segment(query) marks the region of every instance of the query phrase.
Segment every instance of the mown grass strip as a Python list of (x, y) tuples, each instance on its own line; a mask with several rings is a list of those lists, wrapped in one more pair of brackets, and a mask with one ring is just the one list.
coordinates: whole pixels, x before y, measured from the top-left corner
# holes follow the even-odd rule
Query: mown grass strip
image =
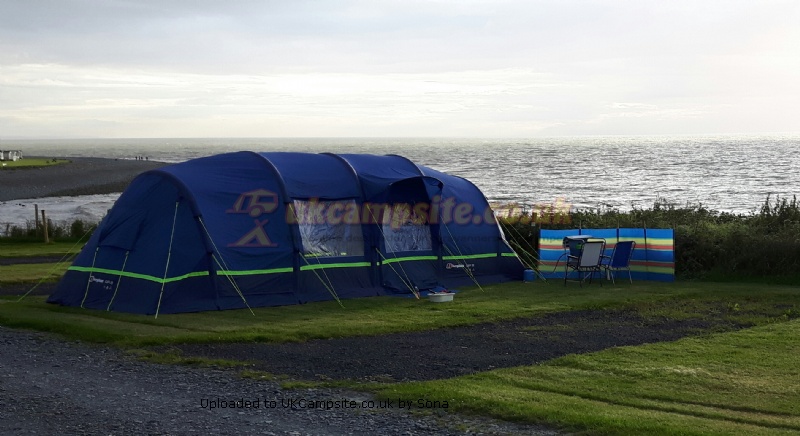
[[(776, 317), (793, 317), (800, 308), (800, 289), (759, 285), (721, 285), (705, 283), (670, 284), (660, 283), (638, 283), (632, 286), (564, 286), (560, 284), (526, 283), (510, 283), (484, 288), (484, 292), (468, 289), (458, 293), (452, 303), (436, 303), (408, 298), (381, 297), (344, 300), (344, 309), (335, 302), (324, 302), (293, 306), (254, 309), (255, 316), (244, 310), (162, 315), (157, 319), (151, 316), (126, 314), (45, 304), (43, 297), (28, 297), (20, 303), (0, 301), (0, 325), (58, 332), (71, 338), (133, 347), (182, 343), (225, 342), (301, 342), (307, 340), (431, 330), (439, 328), (498, 321), (560, 311), (628, 306), (650, 317), (704, 316), (709, 307), (726, 310), (725, 316), (738, 323), (751, 324), (764, 323), (763, 313), (771, 313)], [(695, 306), (686, 302), (686, 314), (677, 313), (675, 300), (682, 302), (698, 301)], [(776, 304), (785, 304), (784, 309), (768, 309)], [(81, 329), (62, 328), (71, 324), (80, 325)], [(747, 301), (754, 295), (758, 296), (759, 302)], [(97, 327), (102, 325), (102, 332), (91, 333)], [(706, 304), (709, 299), (719, 303)], [(671, 304), (656, 304), (667, 301)]]
[(2, 170), (25, 169), (35, 168), (49, 166), (65, 164), (72, 162), (66, 159), (55, 159), (33, 158), (26, 158), (15, 161), (2, 161)]
[(0, 265), (0, 285), (7, 284), (14, 284), (29, 283), (31, 287), (40, 281), (50, 282), (59, 280), (66, 271), (69, 265), (65, 263), (58, 264), (54, 263), (33, 263), (31, 264)]
[(393, 385), (377, 391), (385, 398), (448, 400), (451, 410), (488, 415), (504, 419), (550, 424), (574, 430), (586, 430), (594, 434), (790, 434), (800, 431), (800, 375), (795, 356), (800, 355), (800, 320), (776, 323), (730, 333), (683, 339), (676, 342), (617, 348), (589, 354), (568, 356), (539, 365), (498, 370), (455, 379)]
[(22, 242), (11, 242), (0, 240), (0, 257), (10, 258), (25, 257), (63, 257), (66, 255), (75, 254), (80, 251), (81, 245), (74, 242), (69, 242), (33, 243), (28, 241)]

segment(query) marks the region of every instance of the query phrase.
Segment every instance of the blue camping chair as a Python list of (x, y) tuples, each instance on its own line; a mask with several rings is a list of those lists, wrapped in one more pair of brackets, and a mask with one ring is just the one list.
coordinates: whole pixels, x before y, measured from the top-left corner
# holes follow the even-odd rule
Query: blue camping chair
[(630, 266), (630, 262), (635, 246), (635, 241), (621, 241), (616, 243), (614, 250), (612, 252), (611, 256), (602, 256), (601, 267), (606, 273), (607, 279), (609, 276), (615, 285), (614, 274), (617, 271), (627, 270), (630, 282), (632, 285), (632, 280)]
[[(570, 272), (573, 271), (577, 273), (578, 277), (577, 279), (581, 285), (588, 278), (590, 283), (595, 272), (601, 272), (601, 261), (605, 246), (605, 240), (587, 240), (580, 251), (577, 256), (569, 254), (566, 261), (565, 266), (564, 283), (566, 284)], [(600, 283), (602, 287), (602, 279)]]

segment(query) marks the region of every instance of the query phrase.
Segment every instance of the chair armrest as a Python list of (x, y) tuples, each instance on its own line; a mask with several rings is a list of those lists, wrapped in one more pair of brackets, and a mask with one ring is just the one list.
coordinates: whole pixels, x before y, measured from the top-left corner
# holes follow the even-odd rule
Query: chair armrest
[[(558, 267), (559, 264), (566, 254), (567, 253), (564, 253), (560, 255), (555, 264), (553, 268), (553, 272), (555, 272)], [(568, 259), (566, 259), (565, 262), (568, 262)]]

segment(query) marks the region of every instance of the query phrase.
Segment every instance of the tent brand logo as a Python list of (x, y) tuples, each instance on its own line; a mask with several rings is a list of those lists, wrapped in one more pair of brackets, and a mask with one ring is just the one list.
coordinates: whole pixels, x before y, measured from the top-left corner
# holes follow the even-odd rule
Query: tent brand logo
[(448, 262), (445, 266), (447, 270), (458, 269), (462, 269), (466, 268), (470, 270), (471, 271), (473, 271), (475, 267), (475, 264), (459, 263), (454, 263)]
[(231, 209), (226, 210), (226, 213), (235, 214), (247, 214), (254, 219), (254, 227), (237, 241), (228, 245), (234, 247), (274, 247), (278, 245), (273, 243), (269, 237), (264, 227), (269, 221), (268, 219), (258, 219), (262, 215), (274, 212), (278, 207), (278, 195), (271, 191), (264, 189), (258, 189), (241, 194), (237, 199)]
[(103, 279), (95, 277), (94, 275), (90, 275), (89, 280), (89, 282), (93, 283), (97, 283), (103, 286), (104, 289), (109, 290), (110, 290), (114, 283), (114, 281), (112, 280)]

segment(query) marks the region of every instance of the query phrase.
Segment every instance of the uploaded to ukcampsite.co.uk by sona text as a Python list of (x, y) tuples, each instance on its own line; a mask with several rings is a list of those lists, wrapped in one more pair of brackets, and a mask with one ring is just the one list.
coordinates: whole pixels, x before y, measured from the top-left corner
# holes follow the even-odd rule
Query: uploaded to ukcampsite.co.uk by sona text
[(410, 409), (414, 408), (427, 409), (447, 409), (449, 405), (447, 400), (411, 399), (356, 400), (343, 398), (339, 399), (333, 399), (315, 400), (302, 397), (277, 399), (261, 398), (200, 398), (200, 406), (205, 409), (277, 409), (281, 408), (292, 409), (317, 409), (321, 410), (342, 409)]

